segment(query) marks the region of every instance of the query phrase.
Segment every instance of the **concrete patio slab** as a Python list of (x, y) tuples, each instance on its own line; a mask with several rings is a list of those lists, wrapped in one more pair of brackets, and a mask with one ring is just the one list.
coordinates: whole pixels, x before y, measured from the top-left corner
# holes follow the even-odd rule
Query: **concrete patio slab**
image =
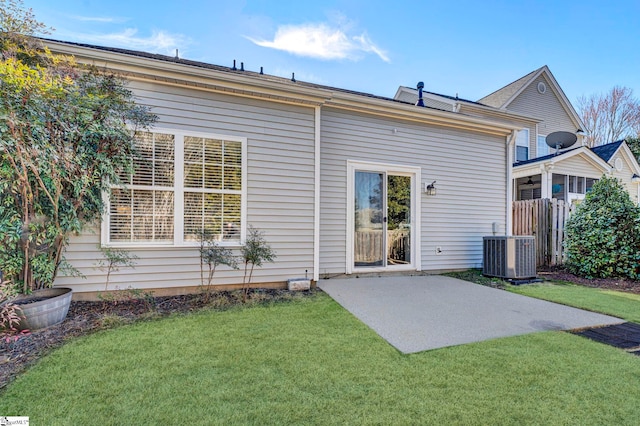
[(389, 277), (332, 279), (320, 280), (318, 286), (340, 304), (404, 354), (516, 335), (549, 330), (567, 330), (622, 323), (621, 319), (586, 311), (528, 297), (448, 277), (435, 276), (397, 276)]

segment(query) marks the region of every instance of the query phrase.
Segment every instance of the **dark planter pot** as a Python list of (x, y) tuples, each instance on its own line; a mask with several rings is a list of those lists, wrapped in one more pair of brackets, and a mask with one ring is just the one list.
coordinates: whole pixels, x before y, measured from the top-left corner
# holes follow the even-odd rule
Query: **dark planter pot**
[(35, 330), (45, 328), (60, 323), (66, 318), (70, 304), (73, 291), (69, 288), (50, 288), (48, 289), (36, 290), (32, 294), (20, 296), (14, 300), (14, 303), (20, 307), (22, 311), (20, 314), (21, 320), (17, 328), (21, 330)]

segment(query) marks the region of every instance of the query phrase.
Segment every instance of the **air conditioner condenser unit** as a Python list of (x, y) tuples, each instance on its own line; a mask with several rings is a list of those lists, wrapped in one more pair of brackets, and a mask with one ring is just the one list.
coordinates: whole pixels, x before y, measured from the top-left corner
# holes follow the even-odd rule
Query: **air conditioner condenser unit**
[(517, 280), (535, 278), (536, 276), (536, 250), (535, 237), (531, 236), (488, 236), (483, 238), (483, 275), (507, 279), (513, 279)]

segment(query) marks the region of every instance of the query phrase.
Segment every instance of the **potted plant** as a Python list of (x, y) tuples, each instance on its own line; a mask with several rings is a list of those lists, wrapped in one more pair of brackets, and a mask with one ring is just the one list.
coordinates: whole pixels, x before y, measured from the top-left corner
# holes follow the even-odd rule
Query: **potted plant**
[[(31, 11), (21, 9), (21, 3), (10, 0), (10, 6), (0, 17), (0, 245), (0, 265), (6, 281), (11, 281), (20, 295), (13, 302), (21, 304), (22, 316), (21, 326), (31, 323), (25, 317), (29, 301), (60, 297), (70, 303), (71, 291), (51, 288), (60, 269), (74, 270), (64, 261), (64, 250), (71, 236), (99, 219), (104, 209), (103, 194), (123, 176), (131, 172), (136, 129), (147, 127), (156, 118), (145, 108), (135, 104), (132, 93), (126, 89), (123, 79), (91, 67), (80, 66), (71, 58), (51, 54), (34, 36), (45, 31), (44, 25), (36, 21)], [(40, 312), (51, 308), (37, 305), (36, 310)]]

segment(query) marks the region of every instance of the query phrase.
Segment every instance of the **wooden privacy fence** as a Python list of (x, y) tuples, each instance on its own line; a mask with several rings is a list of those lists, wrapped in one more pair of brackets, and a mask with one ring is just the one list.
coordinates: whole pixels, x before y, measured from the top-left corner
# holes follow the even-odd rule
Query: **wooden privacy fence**
[(564, 250), (563, 244), (566, 234), (566, 222), (575, 207), (571, 204), (557, 199), (537, 199), (533, 200), (513, 201), (513, 235), (531, 235), (536, 237), (537, 266), (551, 266), (563, 264)]

